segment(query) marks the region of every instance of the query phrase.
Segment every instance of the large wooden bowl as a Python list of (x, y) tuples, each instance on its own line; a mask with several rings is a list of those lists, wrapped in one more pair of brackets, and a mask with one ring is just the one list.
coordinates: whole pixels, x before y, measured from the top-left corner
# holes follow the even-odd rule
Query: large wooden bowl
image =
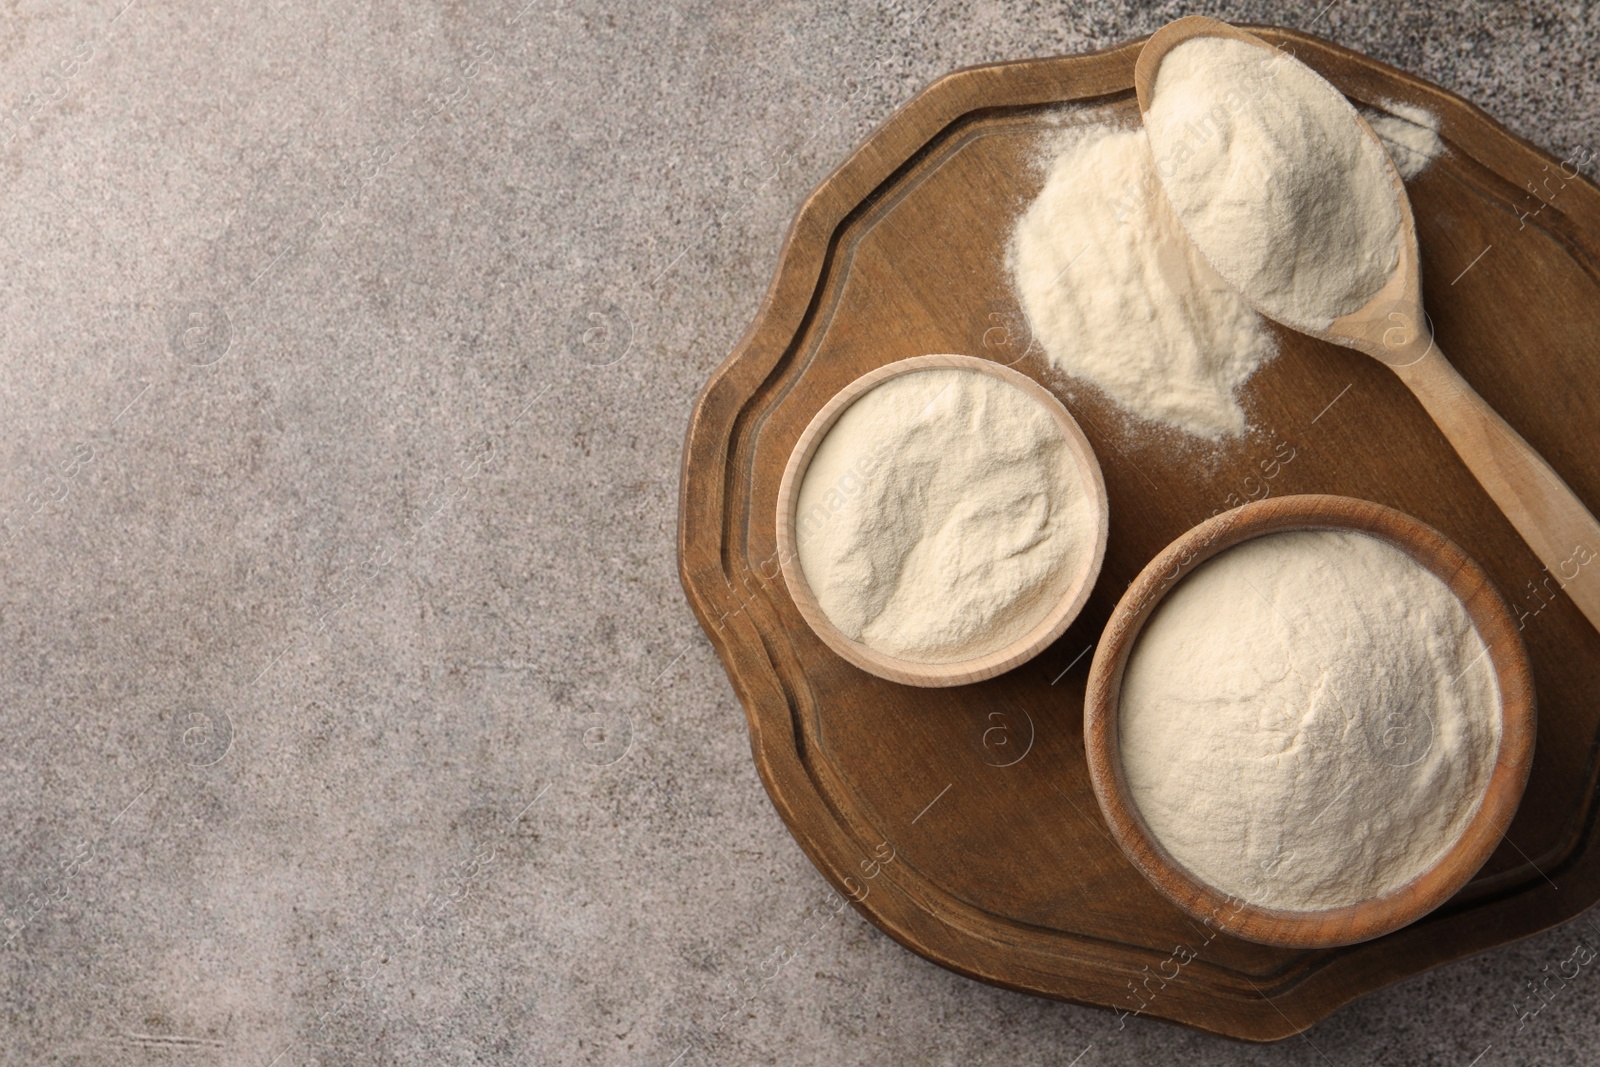
[[(903, 684), (926, 687), (960, 686), (993, 677), (1028, 661), (1060, 637), (1082, 610), (1102, 566), (1108, 531), (1108, 506), (1104, 481), (1098, 461), (1083, 431), (1057, 398), (1032, 379), (995, 361), (956, 354), (936, 354), (914, 357), (887, 364), (858, 377), (829, 400), (813, 418), (797, 442), (784, 469), (777, 499), (777, 546), (782, 573), (796, 607), (819, 638), (843, 659), (877, 676)], [(1094, 543), (1091, 553), (1082, 560), (1055, 606), (1022, 636), (990, 652), (964, 660), (938, 663), (920, 662), (889, 655), (851, 638), (829, 620), (805, 577), (797, 552), (797, 513), (800, 488), (811, 460), (826, 434), (854, 401), (885, 381), (909, 373), (938, 369), (954, 369), (982, 373), (1012, 385), (1048, 411), (1060, 429), (1083, 484), (1089, 489), (1094, 517)]]
[[(1535, 704), (1530, 661), (1512, 613), (1481, 567), (1458, 546), (1429, 526), (1397, 510), (1366, 501), (1331, 495), (1298, 495), (1250, 503), (1199, 524), (1172, 543), (1142, 570), (1115, 607), (1091, 666), (1085, 705), (1085, 746), (1093, 790), (1116, 842), (1155, 888), (1183, 910), (1234, 935), (1266, 945), (1309, 948), (1349, 945), (1395, 931), (1436, 909), (1466, 884), (1498, 846), (1521, 800), (1532, 762), (1535, 734)], [(1399, 548), (1442, 580), (1463, 604), (1487, 648), (1498, 686), (1502, 730), (1498, 754), (1481, 804), (1456, 843), (1432, 867), (1388, 894), (1345, 907), (1314, 911), (1289, 911), (1261, 907), (1238, 900), (1198, 879), (1173, 858), (1153, 836), (1132, 800), (1122, 768), (1119, 743), (1119, 699), (1126, 666), (1143, 628), (1167, 594), (1204, 561), (1247, 540), (1276, 532), (1333, 529), (1367, 534)]]

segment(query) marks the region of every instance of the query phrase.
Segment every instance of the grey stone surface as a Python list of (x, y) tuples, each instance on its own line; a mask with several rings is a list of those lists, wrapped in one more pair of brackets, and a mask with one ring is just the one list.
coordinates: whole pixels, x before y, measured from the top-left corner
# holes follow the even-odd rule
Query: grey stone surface
[[(1598, 932), (1583, 921), (1364, 998), (1303, 1038), (1261, 1049), (995, 990), (958, 978), (902, 950), (854, 914), (818, 913), (830, 894), (774, 814), (753, 770), (739, 706), (677, 587), (673, 541), (679, 449), (693, 396), (754, 313), (796, 204), (859, 138), (931, 79), (962, 64), (1105, 47), (1196, 6), (897, 1), (882, 7), (769, 3), (198, 4), (10, 4), (0, 34), (0, 404), (0, 663), (0, 1063), (15, 1064), (1039, 1063), (1430, 1064), (1593, 1063), (1600, 1055), (1600, 978), (1583, 969), (1519, 1029), (1530, 988)], [(1528, 139), (1564, 155), (1600, 138), (1595, 3), (1220, 3), (1211, 14), (1307, 27), (1464, 93)]]

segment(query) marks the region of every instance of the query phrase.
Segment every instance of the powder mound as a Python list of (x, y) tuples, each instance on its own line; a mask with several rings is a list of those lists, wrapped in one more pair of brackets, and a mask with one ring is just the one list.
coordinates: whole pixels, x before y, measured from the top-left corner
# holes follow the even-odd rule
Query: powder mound
[(1016, 224), (1010, 250), (1013, 279), (1034, 336), (1056, 371), (1094, 385), (1131, 414), (1208, 440), (1245, 433), (1248, 421), (1237, 395), (1249, 377), (1275, 354), (1275, 344), (1262, 319), (1208, 266), (1179, 227), (1160, 190), (1145, 132), (1101, 126), (1075, 132), (1063, 142), (1040, 194)]
[(1496, 675), (1464, 607), (1439, 578), (1389, 544), (1359, 533), (1319, 531), (1270, 534), (1228, 549), (1186, 576), (1156, 609), (1129, 658), (1120, 701), (1119, 736), (1125, 773), (1135, 805), (1154, 835), (1177, 862), (1207, 884), (1256, 905), (1302, 912), (1346, 906), (1401, 887), (1428, 868), (1457, 841), (1482, 800), (1499, 749), (1500, 721)]
[(1390, 277), (1398, 263), (1402, 237), (1389, 160), (1382, 146), (1361, 129), (1354, 107), (1327, 81), (1285, 53), (1226, 38), (1195, 37), (1177, 46), (1162, 59), (1145, 119), (1164, 190), (1184, 228), (1211, 265), (1260, 311), (1298, 329), (1316, 331), (1363, 305)]
[(922, 663), (955, 662), (993, 651), (1026, 634), (1056, 606), (1095, 545), (1097, 531), (1091, 494), (1055, 418), (1034, 398), (989, 374), (957, 369), (935, 369), (902, 374), (872, 388), (849, 406), (822, 440), (802, 479), (797, 505), (797, 553), (802, 570), (824, 613), (844, 634), (886, 654)]

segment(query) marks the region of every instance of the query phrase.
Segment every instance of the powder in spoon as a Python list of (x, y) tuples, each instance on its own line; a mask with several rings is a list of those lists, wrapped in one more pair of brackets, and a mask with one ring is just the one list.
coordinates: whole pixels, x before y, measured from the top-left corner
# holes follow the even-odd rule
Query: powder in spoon
[(1145, 119), (1164, 190), (1186, 232), (1212, 266), (1265, 314), (1298, 329), (1316, 331), (1365, 304), (1396, 270), (1403, 237), (1392, 166), (1382, 146), (1362, 129), (1355, 108), (1328, 82), (1288, 54), (1229, 38), (1201, 36), (1180, 43), (1162, 58)]
[(825, 435), (803, 475), (797, 503), (797, 557), (822, 611), (840, 631), (882, 653), (922, 663), (957, 662), (998, 649), (1032, 630), (1057, 604), (1097, 543), (1097, 511), (1061, 428), (1047, 409), (1019, 389), (986, 373), (957, 369), (929, 369), (892, 377), (855, 399)]
[(1290, 910), (1318, 910), (1353, 904), (1401, 887), (1429, 868), (1457, 841), (1483, 798), (1501, 740), (1498, 690), (1487, 650), (1460, 601), (1439, 578), (1395, 547), (1363, 533), (1316, 531), (1268, 534), (1226, 550), (1188, 575), (1166, 596), (1140, 634), (1127, 664), (1119, 707), (1121, 759), (1134, 803), (1153, 835), (1177, 862), (1205, 883), (1252, 904)]

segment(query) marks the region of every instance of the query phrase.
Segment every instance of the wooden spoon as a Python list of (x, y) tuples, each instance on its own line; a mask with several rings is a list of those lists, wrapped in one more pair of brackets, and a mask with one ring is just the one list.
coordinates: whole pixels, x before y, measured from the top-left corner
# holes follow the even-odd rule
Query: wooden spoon
[[(1412, 391), (1462, 460), (1593, 626), (1600, 630), (1600, 523), (1542, 457), (1479, 396), (1446, 359), (1434, 341), (1421, 301), (1420, 269), (1414, 220), (1402, 179), (1391, 163), (1387, 164), (1401, 218), (1401, 247), (1397, 267), (1387, 283), (1361, 308), (1335, 320), (1324, 329), (1307, 328), (1304, 323), (1282, 323), (1288, 327), (1364, 353), (1388, 365)], [(1159, 66), (1167, 51), (1196, 36), (1226, 37), (1277, 52), (1268, 42), (1219, 20), (1193, 15), (1168, 24), (1146, 42), (1136, 63), (1134, 82), (1141, 114), (1149, 112)], [(1357, 113), (1356, 120), (1368, 137), (1377, 136)], [(1265, 316), (1282, 321), (1258, 306)]]

